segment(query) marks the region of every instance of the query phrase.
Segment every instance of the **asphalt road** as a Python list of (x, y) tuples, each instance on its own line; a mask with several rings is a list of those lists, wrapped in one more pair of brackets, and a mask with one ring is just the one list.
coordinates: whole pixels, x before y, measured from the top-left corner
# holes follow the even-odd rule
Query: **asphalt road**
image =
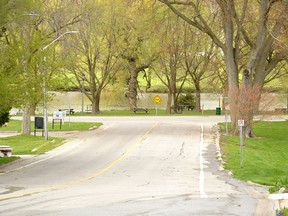
[(53, 215), (70, 216), (88, 215), (111, 216), (130, 216), (143, 215), (147, 216), (162, 215), (166, 216), (215, 215), (257, 215), (257, 205), (259, 197), (249, 191), (246, 186), (219, 171), (215, 151), (215, 138), (212, 125), (217, 121), (221, 121), (223, 117), (136, 117), (78, 118), (70, 118), (71, 121), (100, 121), (105, 124), (99, 129), (85, 132), (68, 134), (69, 138), (66, 144), (46, 154), (36, 157), (27, 157), (27, 159), (18, 161), (2, 169), (0, 176), (0, 215), (43, 216)]

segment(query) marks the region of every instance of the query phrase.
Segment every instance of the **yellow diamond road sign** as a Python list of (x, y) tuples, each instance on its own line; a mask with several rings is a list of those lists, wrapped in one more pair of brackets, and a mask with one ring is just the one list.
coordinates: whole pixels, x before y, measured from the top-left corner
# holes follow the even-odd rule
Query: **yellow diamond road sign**
[(162, 99), (161, 98), (159, 95), (156, 95), (153, 99), (154, 103), (156, 104), (160, 104)]

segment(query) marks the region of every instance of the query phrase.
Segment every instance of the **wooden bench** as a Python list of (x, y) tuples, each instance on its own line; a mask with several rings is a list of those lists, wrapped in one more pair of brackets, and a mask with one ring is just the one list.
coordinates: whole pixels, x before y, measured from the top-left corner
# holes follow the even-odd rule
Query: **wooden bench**
[(279, 112), (284, 113), (288, 111), (287, 108), (275, 108), (275, 112)]
[(0, 146), (0, 152), (5, 156), (10, 157), (12, 154), (12, 150), (14, 149), (9, 146)]
[(148, 113), (148, 108), (145, 108), (135, 107), (132, 109), (135, 114), (136, 112), (140, 111)]
[(88, 113), (92, 113), (92, 109), (86, 109), (85, 112)]
[(74, 109), (70, 109), (66, 108), (64, 109), (58, 109), (58, 111), (64, 111), (69, 112), (70, 115), (75, 113)]
[(182, 111), (181, 112), (185, 109), (187, 109), (189, 112), (189, 110), (193, 110), (195, 108), (191, 105), (178, 105), (178, 111)]
[(92, 104), (88, 105), (87, 104), (85, 112), (88, 113), (92, 113)]

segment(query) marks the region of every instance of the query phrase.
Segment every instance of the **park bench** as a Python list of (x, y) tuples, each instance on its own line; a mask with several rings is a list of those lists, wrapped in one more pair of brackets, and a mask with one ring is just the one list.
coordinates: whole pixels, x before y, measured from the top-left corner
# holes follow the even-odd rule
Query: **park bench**
[(10, 157), (12, 155), (12, 151), (13, 149), (9, 146), (0, 146), (0, 152), (5, 156)]
[(284, 113), (288, 111), (287, 108), (275, 108), (275, 112), (278, 112), (281, 113), (279, 112)]
[(148, 112), (148, 108), (145, 108), (135, 107), (132, 109), (134, 113), (138, 112), (139, 111), (146, 112), (147, 113)]
[(182, 111), (181, 112), (185, 109), (189, 110), (193, 110), (195, 108), (191, 105), (178, 105), (178, 111)]
[(85, 112), (88, 113), (92, 113), (92, 104), (88, 105), (87, 106)]
[(64, 109), (58, 109), (58, 111), (64, 111), (69, 112), (70, 115), (75, 113), (74, 109), (70, 109), (66, 108)]

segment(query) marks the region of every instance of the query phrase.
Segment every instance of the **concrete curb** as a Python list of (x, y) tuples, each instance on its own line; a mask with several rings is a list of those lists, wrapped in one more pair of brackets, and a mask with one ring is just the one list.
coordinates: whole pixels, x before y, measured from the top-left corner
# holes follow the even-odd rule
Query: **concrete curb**
[(271, 194), (269, 195), (269, 199), (273, 200), (274, 204), (274, 209), (275, 211), (278, 210), (285, 208), (287, 208), (288, 206), (288, 193), (279, 193), (277, 194)]
[[(215, 126), (215, 132), (216, 138), (215, 136), (216, 151), (216, 155), (217, 159), (220, 163), (218, 170), (220, 171), (224, 171), (225, 170), (224, 165), (226, 164), (222, 157), (222, 155), (220, 143), (220, 134), (219, 130), (220, 131), (218, 126)], [(233, 175), (232, 171), (228, 171), (228, 175), (233, 176)]]
[[(273, 215), (273, 214), (277, 209), (274, 208), (279, 206), (275, 204), (275, 200), (272, 204), (272, 200), (269, 197), (268, 189), (267, 188), (267, 192), (263, 191), (264, 186), (251, 182), (246, 182), (247, 184), (247, 188), (249, 188), (249, 190), (258, 201), (258, 203), (256, 209), (255, 215), (259, 215), (263, 216), (267, 215), (268, 216)], [(215, 133), (215, 138), (216, 150), (217, 160), (220, 162), (218, 170), (221, 171), (225, 171), (224, 164), (225, 166), (225, 161), (223, 160), (222, 155), (220, 143), (220, 130), (219, 126), (216, 125), (214, 129)], [(232, 171), (228, 171), (228, 175), (232, 177), (233, 176), (233, 172)], [(274, 203), (274, 207), (273, 209), (273, 205)]]

